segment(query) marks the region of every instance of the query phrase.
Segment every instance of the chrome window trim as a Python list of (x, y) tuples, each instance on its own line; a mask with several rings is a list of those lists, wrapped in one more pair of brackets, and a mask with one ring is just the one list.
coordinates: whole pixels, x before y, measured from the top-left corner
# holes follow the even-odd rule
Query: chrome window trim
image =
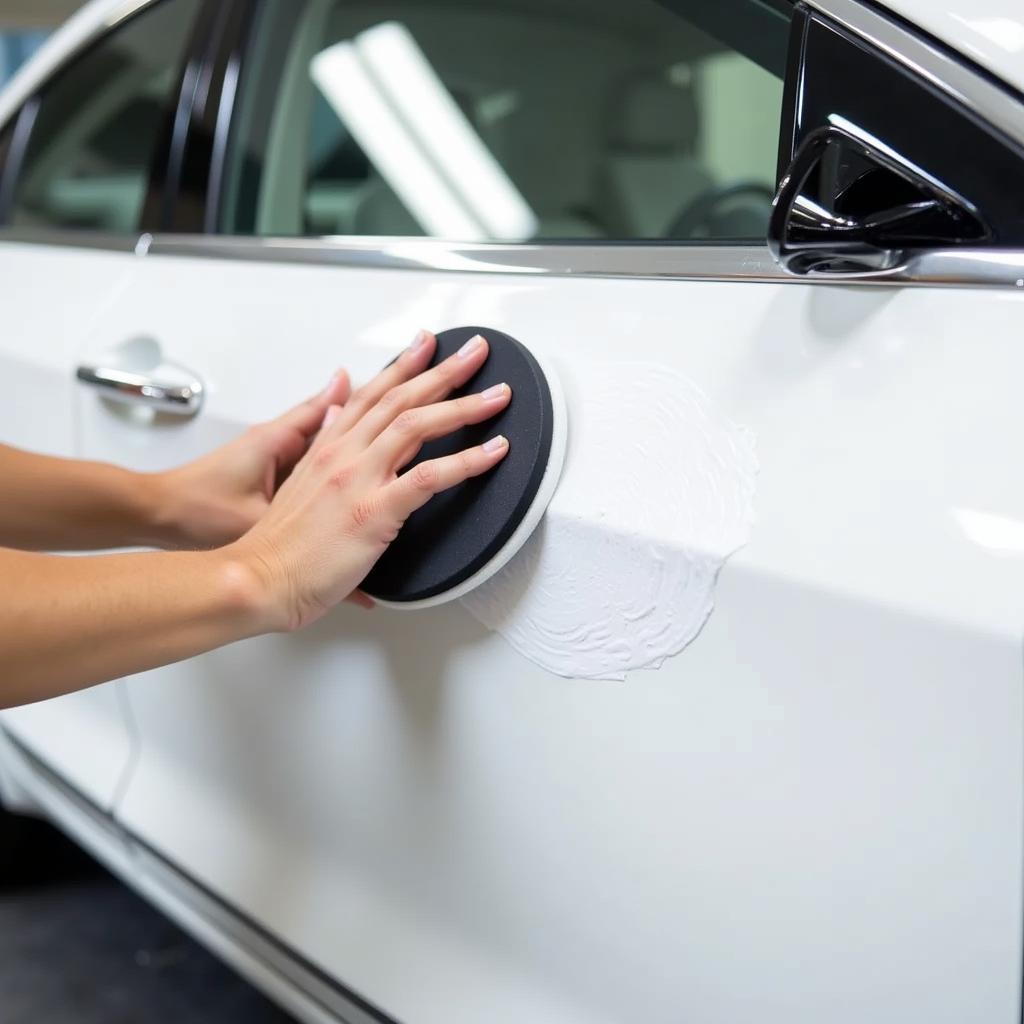
[(155, 256), (381, 270), (443, 271), (449, 273), (525, 275), (549, 277), (769, 283), (799, 285), (892, 287), (897, 286), (992, 287), (1024, 291), (1024, 250), (951, 249), (917, 254), (891, 270), (849, 275), (789, 275), (775, 263), (765, 245), (719, 245), (551, 244), (517, 245), (482, 243), (450, 243), (428, 238), (263, 238), (168, 234), (129, 236), (83, 231), (0, 229), (0, 243), (27, 244), (110, 251), (144, 257)]
[(917, 254), (891, 270), (849, 275), (791, 275), (777, 265), (764, 245), (671, 245), (589, 244), (515, 245), (484, 243), (453, 244), (427, 238), (324, 238), (316, 239), (157, 235), (144, 240), (145, 255), (378, 269), (526, 275), (554, 277), (583, 277), (798, 284), (889, 286), (979, 286), (1024, 289), (1024, 250), (945, 250)]
[(319, 238), (206, 236), (155, 234), (147, 247), (147, 255), (336, 266), (354, 268), (574, 277), (601, 277), (783, 281), (794, 279), (775, 264), (765, 245), (740, 245), (588, 244), (554, 243), (550, 244), (452, 243), (426, 237), (361, 237), (331, 236)]
[(808, 6), (828, 17), (952, 99), (1019, 148), (1024, 149), (1024, 105), (1009, 83), (996, 84), (977, 70), (970, 58), (960, 53), (959, 60), (949, 52), (895, 20), (896, 15), (883, 13), (858, 0), (805, 0)]

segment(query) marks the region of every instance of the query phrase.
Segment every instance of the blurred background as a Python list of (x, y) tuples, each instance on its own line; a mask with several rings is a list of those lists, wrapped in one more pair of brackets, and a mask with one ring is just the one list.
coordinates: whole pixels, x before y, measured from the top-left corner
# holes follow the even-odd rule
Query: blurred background
[(80, 4), (80, 0), (0, 0), (0, 87), (4, 84), (23, 62), (36, 50), (52, 29), (68, 17)]

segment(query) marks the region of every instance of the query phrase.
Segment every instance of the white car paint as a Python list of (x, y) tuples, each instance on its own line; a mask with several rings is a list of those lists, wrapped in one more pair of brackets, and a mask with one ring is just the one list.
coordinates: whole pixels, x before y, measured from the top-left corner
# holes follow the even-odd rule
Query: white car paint
[[(3, 243), (0, 268), (19, 329), (0, 341), (2, 369), (22, 402), (58, 394), (51, 418), (2, 409), (0, 436), (29, 446), (152, 468), (189, 458), (309, 393), (340, 363), (367, 377), (421, 324), (493, 323), (539, 349), (559, 367), (573, 415), (573, 367), (631, 356), (681, 372), (756, 436), (760, 466), (755, 533), (720, 574), (715, 611), (695, 643), (655, 671), (632, 673), (624, 683), (560, 679), (526, 660), (456, 605), (408, 614), (345, 608), (302, 635), (261, 638), (94, 692), (104, 758), (87, 768), (91, 707), (60, 727), (62, 701), (4, 716), (3, 723), (137, 838), (303, 956), (393, 1016), (408, 1022), (707, 1022), (1016, 1021), (1020, 1020), (1024, 716), (1021, 671), (1024, 485), (1006, 455), (1024, 427), (1017, 370), (1024, 370), (1015, 324), (1024, 295), (965, 289), (471, 276), (114, 254)], [(75, 363), (143, 336), (205, 379), (208, 404), (195, 421), (147, 424), (69, 386)], [(232, 935), (181, 899), (143, 855), (116, 860), (117, 843), (87, 828), (30, 774), (21, 781), (129, 879), (313, 1022), (326, 1017)], [(45, 68), (61, 60), (56, 42), (0, 102), (0, 118)], [(89, 6), (66, 42), (119, 5)], [(574, 452), (589, 473), (603, 471), (606, 452)], [(623, 453), (644, 442), (623, 423)], [(62, 280), (60, 305), (49, 300), (55, 273)]]
[[(77, 352), (88, 333), (89, 321), (102, 314), (105, 303), (114, 299), (134, 257), (92, 250), (2, 246), (0, 250), (0, 288), (5, 328), (0, 334), (0, 364), (4, 393), (0, 408), (0, 437), (6, 443), (53, 455), (70, 456), (76, 451), (74, 405), (77, 398), (73, 372)], [(74, 778), (81, 791), (103, 809), (111, 808), (130, 754), (130, 738), (120, 691), (124, 684), (115, 682), (44, 704), (36, 704), (4, 712), (4, 725), (58, 769)], [(60, 301), (54, 301), (54, 288), (59, 288)]]
[(967, 4), (953, 0), (880, 0), (885, 6), (1006, 82), (1019, 90), (1024, 89), (1024, 27), (1019, 0), (981, 0)]
[[(1021, 567), (1018, 557), (981, 546), (959, 529), (956, 511), (969, 508), (1024, 522), (1024, 487), (991, 440), (1024, 430), (1015, 373), (1020, 345), (1008, 330), (1024, 297), (969, 290), (857, 290), (786, 284), (559, 281), (233, 263), (150, 256), (139, 260), (125, 298), (98, 321), (83, 354), (140, 334), (158, 336), (166, 355), (202, 374), (210, 391), (201, 417), (154, 432), (117, 417), (90, 393), (79, 394), (81, 454), (153, 467), (186, 458), (313, 389), (337, 362), (364, 379), (420, 324), (498, 323), (557, 362), (573, 410), (572, 365), (638, 353), (684, 372), (757, 436), (761, 467), (755, 535), (722, 571), (715, 614), (685, 654), (621, 684), (559, 679), (532, 665), (454, 606), (407, 614), (346, 609), (302, 636), (264, 638), (149, 674), (132, 683), (131, 704), (142, 747), (118, 817), (133, 833), (397, 1019), (423, 1022), (675, 1020), (736, 1021), (753, 1004), (763, 1020), (1013, 1020), (1019, 1004), (1021, 873)], [(575, 453), (599, 472), (606, 452)], [(856, 978), (858, 999), (834, 1004)], [(577, 311), (571, 334), (564, 331), (566, 303)], [(623, 425), (624, 450), (643, 442)], [(162, 297), (195, 294), (192, 304), (162, 302)]]

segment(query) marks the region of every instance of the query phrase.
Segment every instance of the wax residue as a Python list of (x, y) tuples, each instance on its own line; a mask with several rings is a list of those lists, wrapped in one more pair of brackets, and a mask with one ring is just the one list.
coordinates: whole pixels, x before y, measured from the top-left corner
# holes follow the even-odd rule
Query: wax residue
[(648, 363), (590, 363), (573, 373), (568, 390), (569, 444), (562, 478), (545, 518), (522, 550), (493, 578), (462, 599), (463, 605), (486, 626), (502, 634), (521, 654), (550, 671), (568, 677), (623, 679), (628, 670), (658, 667), (696, 637), (712, 609), (715, 581), (724, 561), (748, 540), (752, 524), (757, 462), (751, 433), (731, 422), (692, 381), (669, 367)]

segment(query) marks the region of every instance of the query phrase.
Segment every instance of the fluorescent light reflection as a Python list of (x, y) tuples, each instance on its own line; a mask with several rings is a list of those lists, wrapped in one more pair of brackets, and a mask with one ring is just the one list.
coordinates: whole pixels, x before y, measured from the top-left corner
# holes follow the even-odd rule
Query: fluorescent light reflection
[(1014, 519), (972, 509), (958, 508), (951, 510), (952, 517), (967, 538), (980, 547), (1003, 554), (1024, 555), (1024, 522)]
[(483, 228), (456, 199), (451, 190), (382, 95), (361, 61), (353, 42), (341, 42), (321, 52), (311, 60), (310, 72), (314, 82), (382, 176), (426, 233), (440, 237), (483, 241), (488, 237)]
[(483, 269), (494, 272), (506, 271), (521, 274), (542, 274), (546, 271), (540, 267), (529, 267), (522, 264), (503, 264), (485, 259), (486, 253), (476, 257), (470, 253), (461, 253), (443, 248), (431, 248), (430, 243), (406, 242), (396, 242), (392, 239), (383, 239), (382, 243), (384, 252), (391, 256), (408, 261), (413, 264), (440, 270), (463, 271), (479, 271)]
[(534, 236), (539, 225), (536, 216), (447, 90), (407, 27), (397, 22), (386, 22), (358, 34), (352, 42), (341, 42), (319, 53), (310, 64), (313, 80), (380, 173), (428, 235), (470, 241), (521, 241)]
[(532, 236), (537, 230), (537, 219), (523, 197), (479, 136), (432, 67), (413, 36), (405, 26), (396, 22), (386, 22), (361, 33), (356, 40), (359, 53), (405, 123), (491, 237), (496, 240), (519, 241)]

